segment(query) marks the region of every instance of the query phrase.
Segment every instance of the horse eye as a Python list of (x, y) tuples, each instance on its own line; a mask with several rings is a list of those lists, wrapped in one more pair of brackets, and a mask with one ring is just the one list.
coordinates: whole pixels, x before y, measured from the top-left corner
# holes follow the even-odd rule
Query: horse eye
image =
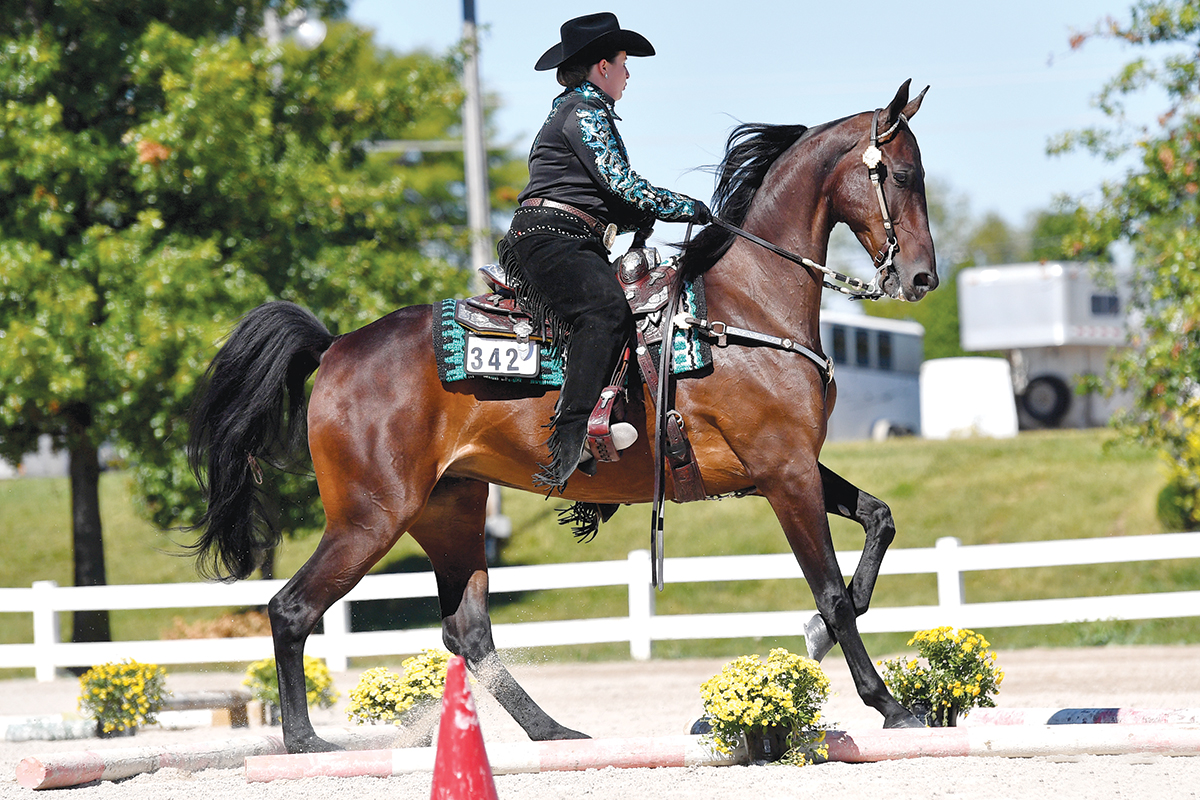
[(894, 180), (898, 185), (902, 185), (906, 184), (909, 178), (909, 173), (906, 171), (896, 171), (893, 176)]

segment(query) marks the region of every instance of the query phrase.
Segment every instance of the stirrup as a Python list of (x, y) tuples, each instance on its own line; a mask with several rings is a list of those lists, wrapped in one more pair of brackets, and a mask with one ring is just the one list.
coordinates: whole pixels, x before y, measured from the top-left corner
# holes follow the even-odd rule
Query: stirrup
[(587, 448), (601, 462), (615, 462), (619, 460), (619, 453), (633, 444), (638, 438), (637, 430), (625, 420), (625, 377), (631, 356), (630, 349), (625, 347), (609, 385), (602, 390), (587, 423)]
[(588, 421), (586, 442), (592, 453), (599, 461), (608, 462), (618, 461), (620, 457), (619, 453), (634, 443), (638, 436), (636, 428), (622, 419), (624, 415), (624, 396), (622, 387), (618, 385), (610, 385), (604, 389)]

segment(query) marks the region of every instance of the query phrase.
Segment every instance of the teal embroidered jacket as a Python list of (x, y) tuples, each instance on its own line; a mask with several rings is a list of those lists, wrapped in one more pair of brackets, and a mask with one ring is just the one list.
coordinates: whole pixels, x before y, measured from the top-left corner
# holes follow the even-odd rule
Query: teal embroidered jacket
[(568, 204), (588, 213), (605, 223), (614, 223), (622, 233), (649, 227), (654, 220), (686, 221), (695, 213), (695, 201), (686, 196), (652, 185), (631, 168), (627, 152), (615, 124), (617, 119), (611, 98), (592, 83), (586, 81), (581, 87), (565, 91), (554, 100), (551, 112), (534, 141), (529, 156), (530, 181), (517, 199), (544, 198)]

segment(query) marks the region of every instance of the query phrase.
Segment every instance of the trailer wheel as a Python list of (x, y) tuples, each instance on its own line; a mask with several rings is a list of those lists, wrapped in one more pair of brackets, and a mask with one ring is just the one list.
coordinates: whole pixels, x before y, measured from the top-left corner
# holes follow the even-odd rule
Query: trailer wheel
[(1058, 427), (1071, 406), (1071, 392), (1065, 381), (1055, 376), (1040, 376), (1029, 381), (1027, 388), (1021, 398), (1021, 405), (1032, 418), (1047, 427)]
[(904, 425), (893, 423), (890, 419), (883, 418), (874, 422), (871, 428), (871, 437), (873, 441), (882, 442), (892, 438), (906, 436), (913, 436), (916, 432), (911, 428)]

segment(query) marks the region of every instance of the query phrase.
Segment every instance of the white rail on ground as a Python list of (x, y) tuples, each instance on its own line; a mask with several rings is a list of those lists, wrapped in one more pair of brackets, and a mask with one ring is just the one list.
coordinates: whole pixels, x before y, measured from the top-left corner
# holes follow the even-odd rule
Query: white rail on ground
[[(942, 625), (976, 628), (1038, 625), (1088, 621), (1144, 619), (1200, 616), (1200, 591), (1189, 591), (968, 603), (964, 591), (964, 572), (1200, 558), (1200, 533), (1166, 534), (963, 546), (956, 537), (940, 538), (933, 548), (892, 549), (884, 560), (881, 575), (936, 574), (938, 594), (937, 605), (873, 608), (858, 620), (861, 632), (907, 632)], [(244, 662), (272, 655), (270, 637), (214, 639), (61, 643), (58, 613), (77, 610), (263, 606), (285, 581), (246, 581), (234, 584), (202, 583), (60, 587), (51, 581), (36, 581), (31, 588), (0, 588), (0, 613), (32, 613), (34, 642), (0, 645), (0, 668), (34, 667), (39, 681), (53, 680), (56, 667), (134, 659), (144, 662), (186, 664)], [(627, 586), (629, 615), (618, 617), (495, 624), (494, 639), (502, 649), (628, 641), (632, 659), (649, 659), (652, 641), (798, 635), (813, 610), (656, 615), (648, 551), (637, 550), (621, 561), (500, 567), (489, 570), (492, 594), (612, 586)], [(429, 572), (368, 576), (324, 615), (324, 634), (311, 636), (307, 652), (326, 659), (331, 670), (345, 671), (349, 658), (406, 654), (441, 645), (440, 628), (353, 633), (350, 623), (350, 603), (367, 600), (436, 597), (435, 577)], [(791, 554), (667, 558), (663, 571), (668, 583), (803, 579)], [(851, 576), (861, 555), (857, 552), (837, 553), (844, 575)], [(795, 589), (800, 596), (811, 597), (803, 584)]]

